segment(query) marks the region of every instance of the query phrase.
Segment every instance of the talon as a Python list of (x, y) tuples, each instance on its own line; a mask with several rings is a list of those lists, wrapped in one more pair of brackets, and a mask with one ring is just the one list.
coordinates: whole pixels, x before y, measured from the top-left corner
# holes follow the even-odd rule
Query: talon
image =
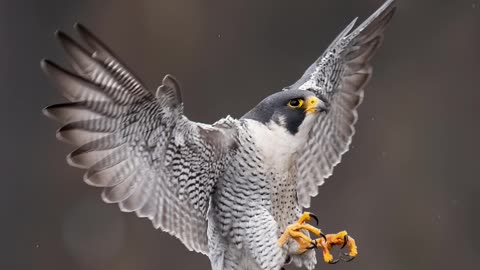
[(312, 246), (307, 248), (308, 250), (312, 249), (317, 248), (317, 241), (316, 240), (312, 240), (311, 245), (312, 243)]
[(319, 224), (319, 220), (317, 216), (310, 212), (309, 211), (309, 216), (313, 218), (316, 222), (316, 226), (317, 225)]
[[(342, 253), (343, 256), (339, 258), (343, 261), (345, 262), (349, 262), (351, 261), (356, 257), (352, 256), (351, 256), (347, 253)], [(345, 258), (346, 256), (346, 260)]]
[[(297, 253), (301, 254), (308, 250), (316, 248), (322, 243), (320, 242), (325, 242), (327, 238), (319, 229), (307, 223), (311, 218), (315, 220), (318, 225), (318, 218), (314, 215), (308, 212), (304, 212), (294, 224), (288, 225), (284, 232), (277, 241), (277, 245), (281, 247), (285, 246), (290, 239), (294, 240), (298, 243), (299, 247)], [(309, 233), (318, 236), (322, 235), (323, 241), (315, 240), (311, 240)]]
[(337, 258), (336, 260), (332, 260), (327, 263), (331, 264), (335, 264), (339, 262), (339, 261)]
[(327, 238), (325, 234), (321, 233), (320, 232), (320, 236), (325, 240), (323, 241), (327, 242)]
[(348, 241), (348, 235), (345, 235), (343, 241), (344, 239), (344, 242), (340, 249), (342, 249), (347, 245)]
[(292, 257), (287, 255), (287, 257), (286, 257), (284, 265), (287, 265), (291, 263), (293, 259)]
[[(324, 261), (327, 263), (333, 264), (337, 263), (340, 259), (346, 262), (352, 261), (356, 257), (358, 253), (356, 244), (354, 239), (348, 236), (348, 234), (345, 230), (336, 234), (332, 234), (322, 235), (323, 241), (319, 241), (320, 237), (317, 241), (317, 246), (323, 250)], [(334, 260), (333, 255), (332, 257), (331, 251), (333, 246), (339, 246), (341, 249), (346, 248), (350, 249), (348, 253), (339, 253), (339, 259)]]

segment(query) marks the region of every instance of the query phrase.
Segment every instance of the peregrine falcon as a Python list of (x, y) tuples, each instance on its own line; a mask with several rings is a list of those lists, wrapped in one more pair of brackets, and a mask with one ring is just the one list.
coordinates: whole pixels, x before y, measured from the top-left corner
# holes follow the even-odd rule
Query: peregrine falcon
[(62, 32), (57, 32), (56, 36), (68, 55), (73, 71), (69, 71), (48, 60), (41, 61), (41, 67), (69, 102), (49, 106), (44, 109), (44, 114), (64, 124), (57, 132), (57, 138), (79, 147), (66, 157), (69, 164), (86, 170), (84, 181), (90, 185), (103, 188), (102, 199), (108, 203), (117, 203), (123, 212), (135, 212), (137, 216), (149, 218), (154, 226), (175, 236), (190, 250), (208, 255), (213, 270), (247, 269), (256, 270), (278, 270), (291, 261), (312, 270), (316, 264), (315, 249), (322, 249), (324, 262), (337, 263), (330, 251), (336, 245), (349, 248), (342, 260), (349, 261), (357, 255), (355, 240), (344, 231), (336, 234), (324, 234), (317, 228), (307, 222), (317, 218), (302, 209), (310, 206), (310, 201), (348, 149), (354, 132), (354, 125), (357, 120), (357, 108), (362, 100), (364, 88), (372, 73), (370, 61), (382, 42), (384, 30), (395, 12), (394, 0), (388, 0), (362, 24), (353, 30), (355, 19), (337, 36), (320, 58), (311, 65), (296, 83), (267, 97), (238, 120), (228, 116), (211, 125), (191, 121), (184, 115), (179, 83), (172, 75), (166, 75), (155, 93), (146, 88), (144, 83), (116, 57), (108, 47), (82, 25), (76, 23), (75, 28), (86, 46), (81, 45)]

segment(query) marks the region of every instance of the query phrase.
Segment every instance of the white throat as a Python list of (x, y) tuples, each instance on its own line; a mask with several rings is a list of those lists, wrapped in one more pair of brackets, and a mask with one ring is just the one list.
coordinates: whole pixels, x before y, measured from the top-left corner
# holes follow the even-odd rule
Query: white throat
[(281, 171), (289, 169), (295, 153), (303, 150), (303, 147), (307, 141), (309, 132), (313, 123), (314, 115), (308, 115), (298, 129), (300, 130), (294, 135), (289, 132), (286, 128), (273, 121), (271, 121), (265, 125), (255, 120), (247, 119), (247, 126), (251, 133), (256, 145), (264, 156), (266, 164), (275, 169)]

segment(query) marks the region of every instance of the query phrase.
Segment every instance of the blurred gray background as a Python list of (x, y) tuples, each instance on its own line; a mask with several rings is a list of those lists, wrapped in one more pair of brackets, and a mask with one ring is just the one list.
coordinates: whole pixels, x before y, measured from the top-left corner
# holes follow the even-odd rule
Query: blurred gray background
[[(130, 1), (2, 1), (0, 7), (0, 75), (2, 85), (0, 93), (2, 187), (0, 191), (0, 269), (146, 270), (155, 269), (210, 269), (207, 257), (187, 251), (178, 240), (153, 228), (148, 220), (120, 212), (116, 206), (101, 203), (100, 191), (83, 183), (82, 171), (66, 166), (65, 156), (72, 148), (55, 140), (54, 132), (58, 125), (40, 114), (43, 107), (63, 100), (39, 70), (39, 61), (45, 57), (65, 63), (60, 47), (54, 39), (53, 32), (59, 28), (71, 33), (74, 21), (82, 22), (106, 41), (153, 90), (166, 73), (172, 73), (182, 82), (186, 112), (191, 119), (210, 123), (228, 114), (239, 117), (264, 97), (295, 81), (322, 52), (334, 37), (357, 15), (362, 20), (382, 4), (382, 0), (320, 0), (204, 1), (186, 0)], [(480, 0), (400, 0), (394, 20), (386, 32), (385, 43), (374, 59), (375, 74), (367, 89), (352, 148), (313, 201), (312, 211), (320, 217), (321, 228), (328, 233), (346, 229), (358, 240), (360, 256), (355, 261), (332, 266), (319, 263), (317, 269), (437, 269), (479, 269), (480, 250), (478, 229), (480, 225), (479, 137), (480, 89)]]

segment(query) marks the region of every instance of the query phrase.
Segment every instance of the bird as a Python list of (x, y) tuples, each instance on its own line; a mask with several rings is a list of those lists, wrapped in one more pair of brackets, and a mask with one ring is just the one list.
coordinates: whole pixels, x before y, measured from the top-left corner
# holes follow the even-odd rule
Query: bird
[[(354, 125), (357, 121), (357, 109), (363, 99), (364, 89), (372, 74), (371, 59), (382, 43), (385, 29), (395, 12), (395, 0), (387, 0), (381, 7), (355, 29), (356, 19), (346, 26), (322, 54), (295, 83), (268, 96), (239, 119), (227, 116), (212, 124), (191, 121), (184, 115), (180, 83), (173, 75), (166, 75), (157, 89), (152, 91), (97, 37), (83, 25), (78, 23), (74, 26), (84, 46), (63, 32), (57, 30), (56, 35), (69, 59), (71, 70), (62, 67), (47, 59), (41, 60), (41, 68), (68, 101), (48, 106), (42, 111), (45, 115), (61, 123), (62, 127), (56, 133), (57, 138), (78, 147), (66, 157), (69, 165), (86, 170), (83, 179), (89, 185), (103, 188), (102, 198), (106, 203), (117, 203), (122, 212), (135, 212), (137, 216), (151, 220), (153, 226), (178, 238), (188, 250), (208, 255), (213, 270), (279, 270), (289, 263), (312, 269), (317, 265), (315, 250), (322, 250), (325, 263), (337, 263), (330, 252), (333, 246), (347, 247), (348, 251), (341, 259), (348, 261), (358, 256), (357, 246), (354, 239), (345, 231), (334, 234), (324, 234), (318, 227), (318, 218), (312, 213), (304, 211), (318, 192), (318, 188), (329, 177), (348, 149), (355, 131)], [(315, 226), (309, 223), (316, 220)]]

